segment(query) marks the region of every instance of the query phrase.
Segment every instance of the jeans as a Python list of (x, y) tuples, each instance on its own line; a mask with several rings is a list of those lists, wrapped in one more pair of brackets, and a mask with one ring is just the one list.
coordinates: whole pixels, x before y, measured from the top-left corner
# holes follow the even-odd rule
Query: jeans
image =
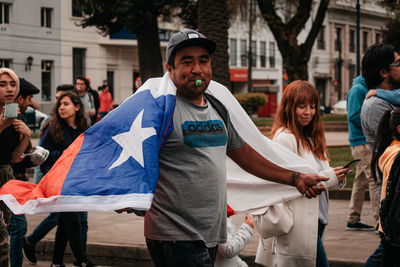
[(79, 212), (80, 223), (81, 233), (81, 239), (83, 243), (83, 249), (85, 254), (86, 254), (87, 238), (88, 227), (88, 223), (87, 219), (88, 217), (88, 213), (86, 212)]
[(323, 224), (319, 219), (318, 222), (318, 230), (317, 245), (317, 249), (316, 266), (319, 267), (329, 267), (327, 256), (326, 254), (322, 240), (323, 233), (326, 226), (327, 225)]
[(8, 231), (10, 235), (10, 267), (22, 267), (23, 257), (22, 251), (24, 242), (24, 238), (27, 231), (27, 223), (25, 215), (18, 215), (12, 214)]
[(34, 246), (49, 232), (58, 224), (59, 217), (59, 213), (51, 213), (50, 215), (43, 220), (27, 238), (27, 242), (31, 245)]
[(83, 243), (81, 238), (81, 234), (79, 214), (76, 212), (61, 212), (59, 218), (55, 241), (53, 255), (53, 264), (63, 264), (63, 259), (66, 247), (68, 242), (75, 257), (78, 263), (87, 262), (86, 255), (83, 249)]
[(202, 241), (162, 241), (147, 239), (146, 237), (146, 243), (153, 262), (156, 267), (172, 267), (176, 266), (183, 267), (213, 267), (214, 265), (218, 246), (216, 246), (208, 249)]
[(374, 252), (368, 259), (366, 263), (365, 262), (364, 267), (379, 267), (381, 266), (382, 252), (383, 248), (382, 247), (382, 243), (381, 241), (378, 247)]

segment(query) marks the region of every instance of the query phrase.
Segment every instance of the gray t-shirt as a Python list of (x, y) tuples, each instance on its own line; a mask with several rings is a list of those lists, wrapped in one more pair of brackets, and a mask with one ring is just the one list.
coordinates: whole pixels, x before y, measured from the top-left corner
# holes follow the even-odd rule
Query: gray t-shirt
[(147, 238), (155, 240), (175, 241), (202, 240), (208, 248), (226, 241), (226, 153), (241, 147), (244, 143), (230, 123), (227, 127), (219, 114), (209, 103), (205, 106), (197, 106), (177, 95), (173, 119), (174, 129), (159, 154), (159, 177), (151, 208), (145, 215), (145, 228), (144, 233)]
[(87, 121), (89, 127), (91, 124), (91, 120), (89, 115), (89, 111), (91, 110), (95, 110), (94, 107), (94, 105), (92, 97), (89, 92), (84, 92), (86, 93), (82, 96), (80, 96), (80, 98), (84, 107), (84, 115)]
[(369, 146), (371, 151), (373, 150), (373, 146), (375, 139), (379, 123), (383, 115), (386, 110), (394, 110), (397, 108), (387, 101), (376, 97), (370, 97), (364, 101), (362, 106), (361, 113), (361, 124), (363, 133)]

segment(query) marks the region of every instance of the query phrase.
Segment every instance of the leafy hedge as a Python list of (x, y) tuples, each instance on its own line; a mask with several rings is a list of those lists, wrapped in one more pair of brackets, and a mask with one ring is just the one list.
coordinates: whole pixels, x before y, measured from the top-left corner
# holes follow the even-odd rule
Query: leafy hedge
[(240, 94), (236, 94), (234, 95), (235, 97), (244, 109), (249, 115), (254, 114), (258, 112), (258, 107), (266, 104), (268, 100), (268, 96), (266, 94), (262, 93), (244, 93)]

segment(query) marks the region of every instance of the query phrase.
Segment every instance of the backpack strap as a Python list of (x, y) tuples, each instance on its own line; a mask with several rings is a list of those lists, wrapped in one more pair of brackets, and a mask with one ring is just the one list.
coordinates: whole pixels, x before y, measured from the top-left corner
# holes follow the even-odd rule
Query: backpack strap
[(229, 114), (227, 109), (226, 108), (218, 99), (211, 95), (207, 93), (204, 93), (204, 96), (206, 99), (211, 105), (218, 113), (222, 118), (227, 128), (229, 126), (228, 121), (229, 123)]

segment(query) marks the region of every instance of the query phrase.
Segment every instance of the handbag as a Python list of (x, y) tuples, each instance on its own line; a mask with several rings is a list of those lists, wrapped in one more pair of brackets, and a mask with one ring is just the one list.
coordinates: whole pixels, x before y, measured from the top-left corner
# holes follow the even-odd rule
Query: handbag
[(287, 203), (280, 203), (255, 211), (251, 212), (256, 230), (257, 230), (263, 239), (281, 235), (288, 234), (291, 229), (293, 225), (293, 212), (289, 207)]

